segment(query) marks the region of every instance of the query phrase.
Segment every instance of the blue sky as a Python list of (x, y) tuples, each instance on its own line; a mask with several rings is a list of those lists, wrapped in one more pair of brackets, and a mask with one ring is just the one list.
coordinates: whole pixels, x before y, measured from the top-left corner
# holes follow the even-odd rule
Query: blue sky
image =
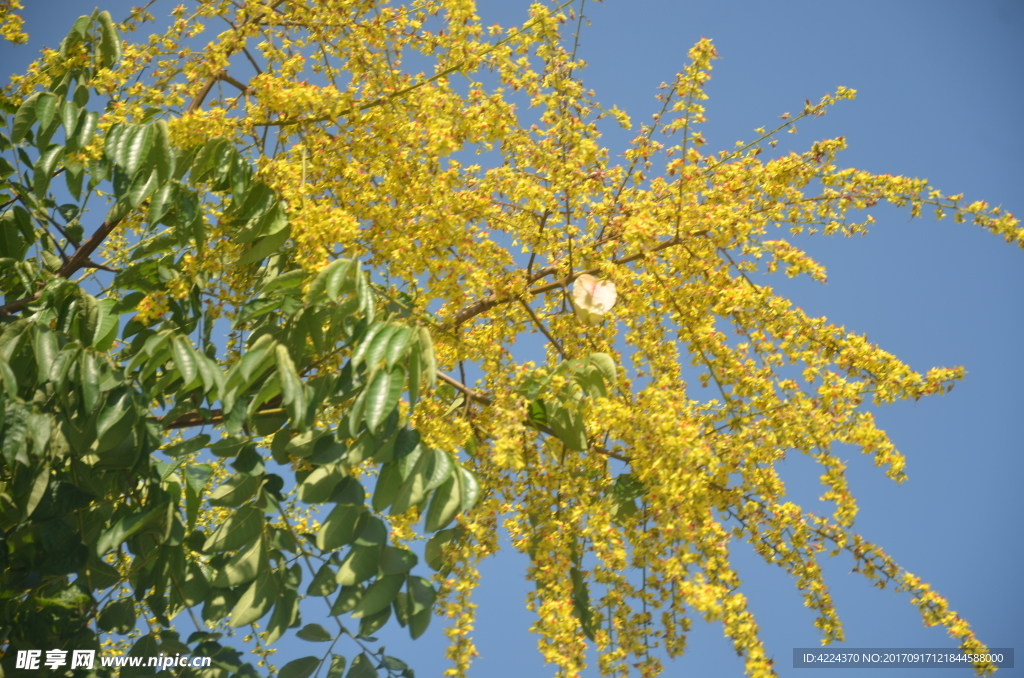
[[(585, 5), (592, 25), (584, 29), (578, 54), (590, 64), (581, 76), (605, 106), (618, 105), (640, 123), (655, 111), (656, 85), (672, 79), (693, 43), (704, 35), (714, 41), (721, 58), (714, 62), (704, 133), (710, 149), (731, 148), (736, 139), (752, 139), (754, 127), (773, 126), (779, 116), (842, 85), (858, 89), (858, 99), (837, 105), (825, 117), (802, 124), (785, 142), (798, 151), (818, 139), (845, 135), (849, 145), (839, 163), (868, 171), (925, 177), (940, 189), (1024, 214), (1024, 142), (1019, 125), (1024, 104), (1024, 4), (1018, 0), (821, 2), (608, 0)], [(1024, 497), (1020, 490), (1024, 453), (1018, 426), (1023, 420), (1024, 253), (974, 226), (926, 218), (910, 221), (908, 213), (878, 208), (876, 228), (866, 237), (853, 240), (813, 238), (798, 241), (828, 267), (828, 285), (776, 277), (769, 282), (810, 312), (862, 333), (921, 371), (933, 366), (966, 365), (967, 379), (946, 396), (883, 408), (875, 414), (908, 460), (909, 481), (898, 487), (867, 459), (850, 454), (848, 477), (862, 507), (855, 528), (941, 592), (991, 647), (1024, 647), (1024, 585), (1019, 577)], [(549, 675), (527, 630), (532, 618), (524, 608), (526, 556), (507, 552), (483, 564), (476, 641), (481, 654), (470, 675), (500, 678)], [(907, 596), (872, 588), (841, 555), (825, 566), (839, 613), (846, 624), (847, 647), (953, 647), (942, 629), (925, 629)], [(791, 648), (818, 645), (818, 637), (791, 579), (737, 545), (736, 559), (748, 598), (781, 675), (813, 678), (825, 670), (791, 668)], [(21, 70), (41, 44), (55, 47), (77, 15), (93, 7), (69, 0), (27, 0), (26, 20), (30, 47), (0, 46), (0, 62), (7, 74)], [(687, 656), (668, 666), (665, 675), (742, 676), (742, 666), (719, 627), (695, 619)], [(421, 676), (438, 676), (444, 670), (442, 624), (436, 618), (426, 636), (413, 643), (393, 623), (379, 636), (393, 653), (409, 661)], [(799, 457), (786, 462), (783, 472), (798, 500), (812, 502), (820, 492), (813, 463)], [(522, 0), (488, 0), (479, 4), (484, 23), (522, 24), (529, 3)], [(625, 133), (606, 138), (613, 156), (625, 150)], [(120, 1), (104, 5), (119, 19), (130, 5)], [(306, 648), (282, 646), (281, 656), (301, 656)], [(896, 671), (876, 670), (871, 676), (881, 678)], [(940, 675), (967, 675), (961, 668)]]

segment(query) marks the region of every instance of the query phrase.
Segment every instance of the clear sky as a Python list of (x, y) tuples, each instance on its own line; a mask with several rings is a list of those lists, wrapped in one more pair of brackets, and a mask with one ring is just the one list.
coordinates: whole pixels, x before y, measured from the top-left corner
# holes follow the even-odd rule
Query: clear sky
[[(799, 134), (783, 140), (798, 151), (818, 139), (845, 135), (849, 145), (839, 163), (869, 171), (927, 178), (940, 189), (1024, 214), (1024, 39), (1024, 3), (1019, 0), (862, 0), (858, 2), (719, 0), (608, 0), (585, 5), (592, 23), (581, 35), (579, 55), (590, 64), (582, 76), (605, 106), (618, 105), (640, 123), (655, 111), (657, 84), (671, 80), (700, 36), (712, 38), (719, 53), (708, 89), (706, 137), (709, 150), (728, 148), (765, 126), (842, 85), (858, 89), (858, 99), (837, 105), (825, 117), (799, 125)], [(909, 481), (897, 487), (867, 458), (850, 454), (848, 476), (862, 507), (855, 528), (941, 592), (990, 647), (1024, 647), (1024, 585), (1021, 577), (1024, 447), (1018, 428), (1024, 421), (1024, 354), (1024, 253), (974, 226), (926, 218), (910, 221), (908, 213), (878, 208), (874, 232), (857, 240), (813, 238), (799, 242), (828, 267), (828, 285), (776, 277), (768, 281), (810, 312), (862, 333), (922, 372), (933, 366), (966, 365), (967, 379), (946, 396), (883, 408), (875, 414), (908, 460)], [(506, 552), (483, 564), (476, 641), (481, 654), (470, 674), (490, 678), (550, 675), (528, 630), (532, 618), (524, 608), (526, 556)], [(872, 588), (841, 555), (825, 564), (839, 613), (846, 624), (847, 647), (954, 647), (941, 629), (925, 629), (907, 596)], [(818, 646), (818, 637), (792, 580), (737, 544), (736, 558), (746, 593), (780, 675), (813, 678), (824, 670), (791, 668), (792, 647)], [(41, 45), (55, 47), (77, 15), (93, 7), (71, 0), (25, 0), (30, 47), (0, 46), (0, 63), (7, 74), (21, 70)], [(742, 665), (717, 626), (695, 620), (687, 656), (668, 667), (665, 676), (742, 676)], [(439, 676), (445, 667), (441, 620), (435, 619), (427, 635), (413, 643), (392, 622), (379, 636), (392, 653), (410, 662), (421, 677)], [(820, 492), (813, 463), (793, 457), (783, 469), (797, 500), (813, 503)], [(487, 0), (479, 5), (484, 24), (522, 24), (529, 1)], [(307, 653), (299, 640), (281, 647), (282, 659)], [(625, 150), (625, 133), (607, 138), (613, 156)], [(120, 0), (103, 5), (121, 19), (130, 5)], [(941, 676), (968, 675), (959, 669), (939, 671)], [(897, 671), (876, 670), (871, 677), (882, 678)], [(1019, 667), (997, 675), (1018, 675)]]

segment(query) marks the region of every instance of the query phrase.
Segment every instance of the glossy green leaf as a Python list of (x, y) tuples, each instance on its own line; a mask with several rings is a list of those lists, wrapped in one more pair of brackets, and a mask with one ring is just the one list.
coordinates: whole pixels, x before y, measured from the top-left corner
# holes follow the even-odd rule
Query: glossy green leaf
[(203, 545), (203, 551), (209, 553), (224, 551), (232, 551), (244, 547), (259, 537), (265, 521), (262, 511), (253, 504), (247, 504), (232, 514), (208, 537)]
[(221, 568), (217, 572), (212, 582), (214, 586), (226, 588), (244, 584), (254, 580), (259, 573), (269, 568), (266, 550), (261, 537), (255, 541), (251, 546), (236, 554)]
[(438, 571), (444, 568), (444, 548), (459, 538), (459, 529), (455, 527), (448, 529), (444, 529), (429, 539), (423, 554), (427, 562), (427, 566), (436, 571)]
[(437, 371), (436, 358), (434, 353), (432, 340), (429, 332), (426, 327), (420, 326), (417, 330), (417, 337), (420, 353), (420, 359), (422, 366), (422, 373), (430, 387), (433, 388), (436, 384), (436, 375)]
[(397, 330), (389, 341), (384, 354), (386, 365), (389, 370), (398, 362), (404, 360), (414, 333), (413, 328), (403, 327)]
[(383, 465), (377, 480), (372, 500), (372, 506), (374, 510), (379, 512), (384, 510), (392, 504), (403, 481), (400, 468), (398, 462), (390, 462)]
[(117, 65), (120, 60), (122, 52), (120, 37), (108, 11), (99, 12), (98, 18), (100, 24), (101, 36), (100, 49), (101, 61), (100, 63), (101, 67), (111, 68)]
[(132, 397), (132, 393), (129, 389), (122, 387), (112, 392), (108, 397), (105, 405), (100, 413), (96, 423), (98, 445), (97, 450), (98, 455), (111, 449), (126, 437), (135, 423), (137, 416), (136, 408)]
[(390, 371), (381, 370), (373, 378), (366, 390), (364, 417), (368, 430), (372, 433), (376, 431), (379, 426), (397, 406), (404, 387), (404, 369), (397, 365)]
[(462, 503), (461, 478), (460, 474), (454, 473), (433, 493), (426, 516), (425, 529), (430, 533), (444, 528), (452, 521), (459, 511)]
[(134, 177), (147, 161), (152, 150), (156, 135), (153, 125), (135, 125), (130, 134), (119, 146), (117, 162), (122, 166), (129, 177)]
[(290, 235), (290, 227), (286, 226), (274, 234), (266, 237), (258, 242), (241, 257), (237, 262), (241, 265), (246, 265), (259, 262), (275, 253), (287, 240)]
[(65, 100), (60, 104), (61, 122), (65, 130), (66, 139), (69, 140), (76, 131), (79, 121), (80, 111), (78, 106), (71, 100)]
[(59, 145), (54, 145), (46, 150), (37, 161), (34, 169), (33, 182), (33, 189), (36, 195), (40, 200), (45, 199), (47, 190), (57, 164), (62, 159), (64, 152), (64, 147)]
[(53, 120), (59, 104), (59, 99), (55, 94), (48, 92), (43, 92), (36, 101), (35, 110), (36, 119), (39, 123), (40, 129), (44, 129), (48, 128)]
[(428, 579), (417, 576), (408, 576), (408, 588), (410, 611), (412, 615), (418, 614), (423, 611), (429, 611), (436, 599), (436, 592)]
[[(327, 293), (329, 282), (333, 276), (345, 271), (350, 261), (343, 259), (336, 259), (325, 266), (319, 271), (313, 281), (310, 285), (304, 298), (304, 305), (309, 306), (319, 303)], [(337, 294), (327, 297), (332, 300), (336, 299)]]
[(373, 337), (365, 356), (365, 362), (370, 370), (374, 370), (378, 368), (380, 362), (384, 357), (386, 353), (392, 337), (403, 328), (399, 325), (389, 324)]
[(230, 478), (211, 493), (208, 498), (209, 503), (213, 506), (235, 507), (240, 505), (254, 496), (262, 481), (259, 476), (237, 475)]
[(159, 507), (125, 516), (100, 536), (95, 545), (95, 554), (101, 557), (111, 550), (115, 549), (128, 538), (141, 531), (162, 514), (163, 507)]
[(35, 93), (23, 101), (16, 112), (11, 135), (11, 143), (16, 145), (23, 140), (26, 134), (36, 120), (36, 104), (40, 98), (41, 93)]
[(352, 505), (340, 504), (335, 506), (324, 521), (317, 535), (316, 541), (317, 547), (324, 551), (331, 551), (343, 545), (350, 544), (355, 540), (362, 516), (365, 510), (363, 505)]
[(161, 221), (168, 213), (174, 205), (177, 197), (178, 185), (172, 182), (168, 182), (159, 187), (155, 192), (152, 197), (149, 204), (148, 219), (151, 228)]
[(186, 386), (192, 383), (194, 379), (198, 376), (197, 359), (195, 352), (189, 340), (185, 336), (177, 335), (172, 339), (171, 346), (176, 368), (181, 372), (183, 381)]
[(166, 182), (173, 177), (175, 168), (175, 156), (170, 137), (169, 129), (166, 120), (161, 119), (153, 122), (154, 138), (152, 156), (160, 183)]
[(273, 570), (266, 567), (249, 587), (236, 604), (232, 611), (230, 625), (236, 627), (241, 627), (256, 621), (265, 615), (275, 603), (277, 598), (277, 581)]
[(353, 369), (358, 368), (361, 363), (365, 360), (367, 352), (372, 346), (377, 335), (389, 328), (389, 325), (385, 323), (378, 323), (370, 326), (359, 342), (354, 351), (350, 360)]
[(461, 513), (471, 509), (476, 505), (480, 492), (480, 485), (475, 475), (467, 469), (461, 466), (456, 466), (456, 472), (460, 475), (462, 496)]

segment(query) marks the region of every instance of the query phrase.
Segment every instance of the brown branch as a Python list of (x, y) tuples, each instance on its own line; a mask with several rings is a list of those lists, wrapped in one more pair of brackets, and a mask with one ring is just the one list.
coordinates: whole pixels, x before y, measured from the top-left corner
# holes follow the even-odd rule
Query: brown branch
[[(68, 278), (82, 268), (98, 268), (104, 270), (115, 271), (107, 267), (96, 264), (90, 260), (90, 256), (110, 233), (120, 222), (121, 217), (111, 222), (106, 222), (99, 227), (88, 240), (81, 244), (77, 250), (68, 258), (56, 273), (58, 277)], [(33, 294), (0, 306), (0, 317), (8, 316), (21, 310), (39, 298), (40, 291)]]
[(517, 299), (527, 312), (535, 324), (545, 336), (554, 346), (561, 356), (564, 361), (568, 358), (561, 344), (551, 335), (530, 306), (525, 300), (520, 297)]
[[(212, 75), (195, 96), (186, 109), (186, 112), (191, 112), (200, 107), (214, 85), (219, 81), (226, 81), (242, 90), (244, 94), (251, 92), (247, 86), (243, 85), (236, 80), (227, 75), (226, 71), (223, 70), (213, 75)], [(259, 14), (240, 23), (238, 27), (232, 27), (237, 31), (247, 24), (260, 22), (266, 15), (266, 12)], [(285, 1), (283, 0), (277, 0), (267, 9), (272, 12)], [(246, 51), (246, 56), (256, 65), (251, 56)], [(233, 54), (230, 50), (224, 57), (229, 57)], [(245, 50), (244, 44), (242, 49)]]
[[(497, 306), (514, 301), (517, 297), (513, 295), (499, 295), (495, 293), (474, 302), (456, 313), (448, 324), (449, 327), (458, 327), (477, 316)], [(643, 258), (649, 255), (680, 244), (684, 241), (682, 237), (673, 237), (649, 249), (629, 255), (612, 259), (611, 263), (615, 265), (624, 265)], [(580, 275), (601, 273), (597, 267), (572, 273), (553, 282), (530, 289), (528, 293), (532, 295), (538, 295), (556, 289), (563, 288), (577, 279)], [(530, 277), (531, 282), (556, 272), (555, 267), (547, 267)], [(708, 231), (698, 231), (685, 237), (697, 237), (706, 235)]]
[(486, 394), (466, 386), (461, 382), (447, 375), (440, 371), (437, 371), (437, 378), (445, 382), (466, 395), (469, 400), (478, 402), (484, 405), (490, 405), (494, 403), (491, 397)]

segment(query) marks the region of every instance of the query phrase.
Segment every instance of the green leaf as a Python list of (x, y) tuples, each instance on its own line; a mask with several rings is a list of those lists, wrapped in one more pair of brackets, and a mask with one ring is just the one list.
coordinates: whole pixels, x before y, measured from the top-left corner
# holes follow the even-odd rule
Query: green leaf
[(154, 136), (153, 149), (152, 154), (158, 176), (161, 183), (166, 182), (173, 177), (175, 168), (175, 157), (173, 148), (171, 144), (169, 129), (166, 120), (161, 119), (153, 122)]
[(420, 351), (420, 359), (422, 366), (422, 372), (431, 388), (436, 385), (436, 376), (437, 372), (436, 359), (430, 334), (426, 327), (420, 326), (417, 331), (417, 338)]
[(370, 326), (366, 331), (353, 352), (350, 362), (354, 371), (365, 360), (368, 350), (372, 347), (377, 336), (381, 333), (387, 330), (390, 326), (385, 323), (378, 323)]
[(135, 601), (130, 598), (121, 598), (107, 604), (102, 611), (97, 619), (97, 626), (104, 631), (113, 632), (124, 635), (134, 630), (137, 620), (135, 606)]
[(229, 516), (203, 544), (203, 551), (209, 553), (236, 550), (249, 544), (261, 534), (264, 523), (263, 512), (253, 504), (248, 504)]
[(480, 485), (475, 475), (467, 469), (461, 466), (456, 466), (456, 472), (460, 475), (462, 496), (461, 512), (467, 511), (473, 508), (477, 502), (480, 492)]
[(46, 192), (56, 166), (59, 161), (63, 156), (64, 152), (64, 147), (59, 145), (54, 145), (46, 150), (37, 161), (35, 165), (33, 179), (33, 189), (37, 197), (42, 200), (46, 198)]
[(392, 504), (403, 481), (400, 466), (396, 460), (383, 465), (379, 474), (372, 500), (372, 506), (375, 511), (382, 511)]
[(306, 625), (296, 633), (297, 637), (304, 640), (312, 642), (328, 642), (334, 640), (334, 637), (322, 626), (318, 624), (312, 623)]
[(385, 625), (390, 618), (392, 613), (392, 604), (371, 615), (368, 615), (362, 618), (359, 625), (359, 636), (365, 638), (370, 638), (381, 628)]
[(98, 417), (96, 426), (98, 443), (96, 453), (100, 454), (113, 448), (128, 436), (136, 421), (137, 413), (131, 390), (125, 387), (119, 387), (108, 395), (107, 400)]
[(35, 93), (23, 101), (16, 112), (11, 135), (11, 143), (15, 145), (19, 143), (25, 136), (31, 126), (36, 120), (36, 103), (40, 99), (41, 93)]
[(328, 501), (336, 485), (345, 477), (345, 473), (340, 467), (330, 466), (322, 466), (317, 468), (298, 485), (299, 500), (309, 503), (322, 503)]
[(421, 612), (430, 610), (436, 598), (436, 592), (428, 579), (416, 576), (410, 576), (408, 579), (408, 589), (410, 609), (410, 614), (415, 615)]
[(409, 398), (409, 410), (411, 414), (417, 404), (420, 390), (422, 375), (422, 364), (419, 350), (413, 350), (409, 356), (408, 365), (408, 373), (407, 377)]
[(590, 364), (597, 368), (606, 383), (610, 385), (615, 385), (617, 378), (617, 369), (613, 358), (609, 354), (599, 352), (590, 354), (587, 359)]
[(339, 568), (336, 578), (337, 583), (346, 586), (352, 586), (368, 579), (376, 574), (378, 570), (378, 562), (380, 550), (380, 546), (368, 546), (354, 545)]
[(313, 674), (321, 663), (321, 659), (313, 656), (307, 656), (289, 662), (283, 666), (278, 674), (279, 678), (307, 678)]
[(378, 674), (374, 667), (372, 660), (364, 653), (360, 653), (353, 661), (346, 678), (378, 678)]
[(349, 612), (357, 606), (365, 591), (365, 587), (359, 584), (348, 586), (343, 586), (330, 610), (330, 614), (334, 616), (344, 614)]
[(128, 205), (132, 208), (137, 207), (150, 197), (159, 187), (159, 181), (157, 171), (144, 168), (134, 177), (125, 197)]
[(274, 569), (266, 568), (249, 587), (236, 604), (231, 613), (231, 626), (238, 627), (244, 626), (256, 621), (265, 615), (277, 600), (277, 583)]
[(71, 100), (65, 100), (61, 105), (61, 122), (65, 129), (66, 141), (71, 139), (78, 125), (80, 112), (78, 106)]
[(156, 134), (153, 125), (140, 125), (134, 127), (130, 136), (123, 140), (119, 147), (117, 162), (122, 166), (129, 177), (134, 177), (147, 161), (152, 150)]
[(404, 574), (394, 574), (377, 578), (370, 586), (359, 603), (350, 615), (354, 618), (359, 618), (375, 614), (389, 607), (402, 586), (406, 579)]
[(461, 481), (461, 475), (455, 472), (434, 493), (427, 512), (425, 527), (427, 531), (432, 532), (442, 529), (448, 525), (459, 511), (462, 502)]
[(95, 547), (95, 554), (101, 557), (111, 550), (115, 549), (128, 538), (139, 532), (155, 520), (163, 511), (166, 507), (158, 507), (145, 511), (132, 514), (121, 519), (113, 526), (103, 533), (97, 541)]
[(121, 41), (110, 15), (108, 11), (99, 12), (98, 18), (100, 23), (101, 34), (100, 51), (101, 58), (100, 67), (112, 68), (121, 60)]
[(240, 505), (254, 496), (262, 481), (260, 476), (242, 475), (235, 475), (218, 487), (209, 495), (208, 500), (212, 506), (235, 507)]
[(277, 371), (281, 389), (283, 403), (288, 409), (293, 427), (302, 430), (306, 417), (307, 403), (305, 390), (296, 370), (295, 366), (286, 347), (279, 344), (275, 348)]
[[(345, 259), (336, 259), (325, 266), (320, 270), (310, 285), (304, 298), (304, 305), (311, 306), (320, 302), (325, 294), (327, 294), (328, 284), (332, 277), (345, 272), (348, 266), (351, 262)], [(337, 293), (328, 296), (332, 301), (336, 299)]]
[(366, 390), (364, 410), (364, 420), (369, 431), (373, 434), (380, 423), (388, 417), (397, 405), (404, 387), (404, 370), (400, 365), (389, 371), (385, 370), (378, 371)]
[(404, 466), (409, 469), (390, 509), (390, 515), (399, 515), (421, 502), (427, 490), (427, 484), (433, 474), (436, 458), (433, 450), (420, 447), (420, 453), (413, 452), (404, 459)]
[(425, 610), (412, 616), (409, 621), (410, 635), (414, 640), (420, 637), (426, 630), (432, 617), (432, 610)]
[(310, 584), (307, 590), (307, 595), (313, 596), (324, 597), (328, 596), (336, 590), (338, 585), (335, 579), (336, 575), (335, 571), (329, 562), (325, 562), (318, 570)]
[(179, 335), (175, 335), (172, 340), (171, 345), (176, 367), (181, 373), (184, 384), (186, 388), (198, 377), (197, 357), (190, 341), (186, 337)]
[(210, 436), (206, 434), (199, 434), (191, 438), (167, 447), (163, 449), (164, 454), (174, 457), (190, 455), (206, 446), (210, 440)]
[(39, 123), (40, 130), (44, 130), (49, 127), (54, 118), (57, 108), (60, 99), (54, 94), (49, 92), (44, 92), (39, 96), (35, 106), (35, 116)]
[(247, 583), (254, 580), (259, 573), (269, 568), (266, 550), (262, 538), (255, 540), (253, 545), (233, 556), (216, 574), (212, 582), (214, 586), (227, 588)]
[(382, 549), (379, 562), (379, 567), (382, 574), (386, 575), (405, 574), (417, 564), (418, 560), (415, 554), (407, 549), (385, 545)]
[(279, 597), (267, 626), (267, 633), (266, 644), (270, 645), (282, 636), (285, 631), (295, 623), (299, 616), (297, 592), (286, 587)]
[(413, 337), (413, 329), (406, 327), (402, 327), (392, 335), (389, 341), (384, 354), (387, 369), (391, 369), (398, 361), (404, 358), (408, 350), (411, 338)]
[(365, 354), (365, 362), (370, 370), (376, 370), (385, 354), (392, 338), (401, 328), (399, 325), (389, 324), (386, 327), (374, 336)]
[(425, 548), (425, 559), (428, 566), (435, 571), (440, 571), (445, 567), (444, 558), (444, 548), (459, 537), (459, 528), (453, 528), (439, 531), (429, 539)]
[(326, 678), (342, 678), (346, 664), (346, 660), (343, 656), (332, 654), (331, 664), (328, 672)]
[(439, 487), (443, 483), (451, 476), (454, 465), (449, 455), (445, 451), (434, 449), (429, 451), (434, 457), (433, 464), (430, 471), (430, 475), (425, 485), (424, 492), (429, 491)]
[(259, 262), (275, 253), (287, 240), (290, 235), (290, 227), (286, 225), (283, 229), (272, 235), (266, 237), (259, 241), (238, 260), (238, 265), (246, 265)]
[(169, 181), (158, 188), (150, 201), (148, 215), (148, 220), (151, 228), (160, 222), (173, 206), (177, 198), (178, 184)]
[(343, 545), (350, 544), (355, 540), (365, 508), (363, 505), (354, 505), (338, 504), (329, 514), (317, 534), (316, 542), (318, 547), (323, 551), (331, 551)]

